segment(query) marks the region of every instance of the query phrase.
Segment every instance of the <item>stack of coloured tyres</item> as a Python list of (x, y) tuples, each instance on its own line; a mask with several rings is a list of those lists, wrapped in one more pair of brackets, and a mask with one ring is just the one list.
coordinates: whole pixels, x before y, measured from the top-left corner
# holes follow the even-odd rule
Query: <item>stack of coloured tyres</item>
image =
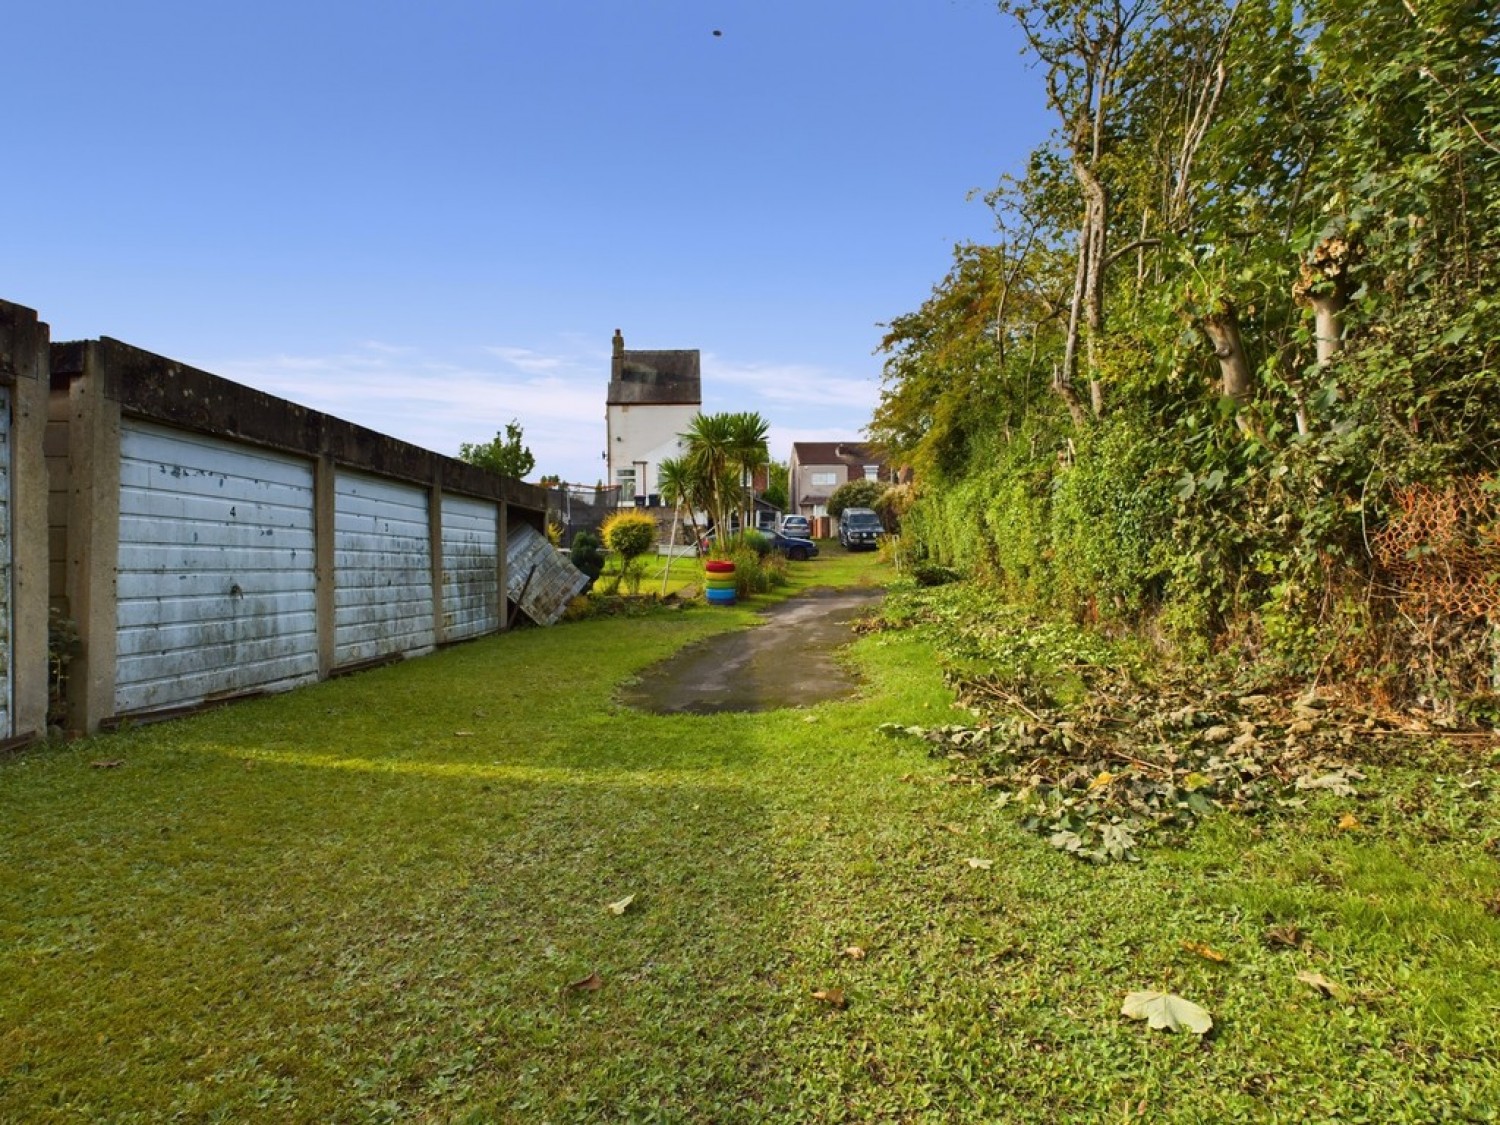
[(736, 598), (735, 564), (729, 561), (709, 559), (704, 563), (705, 575), (705, 590), (707, 601), (714, 605), (734, 605)]

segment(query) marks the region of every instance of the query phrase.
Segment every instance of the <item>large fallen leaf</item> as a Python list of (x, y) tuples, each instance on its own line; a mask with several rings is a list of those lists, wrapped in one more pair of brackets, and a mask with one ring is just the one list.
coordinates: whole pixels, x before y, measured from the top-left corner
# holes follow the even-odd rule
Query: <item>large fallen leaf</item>
[(865, 949), (856, 945), (852, 945), (843, 949), (843, 955), (852, 960), (860, 961), (866, 959), (867, 953)]
[(564, 987), (569, 991), (596, 991), (602, 988), (603, 984), (602, 978), (596, 970), (584, 978), (569, 983)]
[(634, 894), (630, 894), (619, 900), (607, 904), (607, 910), (612, 914), (617, 916), (623, 915), (633, 901), (635, 896)]
[(1127, 994), (1120, 1014), (1132, 1019), (1147, 1020), (1151, 1028), (1175, 1031), (1186, 1030), (1200, 1036), (1212, 1029), (1212, 1020), (1208, 1012), (1197, 1005), (1178, 996), (1154, 991), (1143, 991)]
[(847, 1005), (847, 1000), (841, 988), (831, 988), (812, 991), (813, 998), (823, 1002), (837, 1009), (844, 1009)]
[(990, 859), (978, 858), (967, 858), (967, 865), (973, 869), (988, 870), (992, 868), (994, 861)]

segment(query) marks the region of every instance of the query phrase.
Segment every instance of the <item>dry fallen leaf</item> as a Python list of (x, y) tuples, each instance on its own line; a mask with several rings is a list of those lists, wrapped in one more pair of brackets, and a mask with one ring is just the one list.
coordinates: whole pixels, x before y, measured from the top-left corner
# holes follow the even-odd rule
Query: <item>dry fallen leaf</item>
[(607, 910), (612, 914), (618, 916), (624, 914), (627, 909), (633, 902), (635, 895), (631, 894), (619, 900), (607, 904)]
[(460, 730), (453, 732), (454, 737), (472, 737), (474, 732), (467, 730)]
[(813, 990), (812, 994), (813, 998), (823, 1002), (837, 1009), (843, 1009), (848, 1005), (842, 989), (837, 988)]
[(586, 977), (570, 983), (565, 986), (568, 991), (596, 991), (602, 988), (603, 982), (598, 972), (594, 971)]
[(1181, 947), (1185, 950), (1194, 954), (1206, 960), (1217, 963), (1224, 963), (1227, 959), (1225, 954), (1204, 943), (1191, 940), (1182, 940)]
[(1307, 971), (1301, 971), (1296, 974), (1297, 980), (1313, 988), (1326, 998), (1343, 1003), (1348, 997), (1348, 990), (1318, 973)]
[(942, 828), (948, 832), (955, 835), (966, 835), (968, 830), (965, 826), (951, 823), (943, 823)]
[(843, 949), (843, 955), (852, 960), (864, 960), (867, 955), (866, 950), (856, 945), (852, 945)]
[(1299, 927), (1294, 922), (1270, 927), (1264, 932), (1263, 939), (1268, 946), (1280, 946), (1292, 948), (1297, 948), (1302, 944), (1303, 935)]
[(969, 867), (981, 870), (988, 870), (992, 868), (994, 861), (989, 859), (977, 858), (970, 857), (966, 861)]
[(1349, 830), (1358, 829), (1362, 827), (1361, 823), (1353, 813), (1346, 813), (1339, 820), (1337, 827), (1342, 830)]

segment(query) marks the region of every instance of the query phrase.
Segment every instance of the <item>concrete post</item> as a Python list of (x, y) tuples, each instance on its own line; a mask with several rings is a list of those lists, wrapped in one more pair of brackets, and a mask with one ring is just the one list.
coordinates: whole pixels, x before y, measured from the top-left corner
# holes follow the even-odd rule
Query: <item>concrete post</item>
[(44, 449), (47, 421), (49, 377), (49, 327), (30, 309), (0, 301), (0, 382), (9, 385), (12, 413), (10, 434), (11, 596), (10, 647), (11, 729), (0, 731), (0, 743), (31, 740), (46, 733), (49, 688), (48, 639), (48, 477)]
[(118, 564), (121, 419), (119, 403), (107, 396), (105, 362), (98, 340), (83, 344), (83, 368), (68, 384), (71, 475), (68, 502), (67, 598), (78, 630), (81, 652), (69, 674), (68, 727), (91, 733), (114, 714), (117, 649), (116, 577)]

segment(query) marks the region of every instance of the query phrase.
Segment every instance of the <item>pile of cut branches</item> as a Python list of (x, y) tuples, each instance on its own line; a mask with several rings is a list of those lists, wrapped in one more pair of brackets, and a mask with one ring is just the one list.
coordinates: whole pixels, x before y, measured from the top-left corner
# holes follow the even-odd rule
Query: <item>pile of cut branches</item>
[[(988, 612), (968, 624), (949, 598), (936, 614), (926, 613), (926, 592), (896, 610), (904, 627), (928, 625), (948, 663), (947, 680), (974, 723), (928, 727), (883, 724), (880, 729), (891, 736), (920, 738), (932, 752), (962, 767), (956, 775), (997, 790), (1000, 802), (1017, 809), (1024, 825), (1070, 855), (1094, 862), (1134, 860), (1146, 838), (1177, 840), (1202, 817), (1217, 810), (1264, 816), (1301, 809), (1318, 793), (1353, 799), (1365, 778), (1357, 764), (1388, 759), (1389, 743), (1453, 735), (1397, 715), (1379, 715), (1319, 693), (1283, 694), (1266, 689), (1235, 691), (1213, 686), (1194, 670), (1156, 671), (1148, 686), (1122, 663), (1069, 663), (1066, 674), (1084, 687), (1082, 698), (1063, 705), (1045, 688), (1051, 668), (1025, 621)], [(983, 648), (1007, 655), (1023, 643), (1032, 645), (1027, 661), (999, 660), (990, 672), (981, 671)], [(1027, 630), (1030, 642), (999, 636), (1012, 630)], [(1070, 641), (1066, 651), (1075, 655), (1083, 646)], [(1352, 812), (1344, 813), (1344, 823), (1357, 824)]]

